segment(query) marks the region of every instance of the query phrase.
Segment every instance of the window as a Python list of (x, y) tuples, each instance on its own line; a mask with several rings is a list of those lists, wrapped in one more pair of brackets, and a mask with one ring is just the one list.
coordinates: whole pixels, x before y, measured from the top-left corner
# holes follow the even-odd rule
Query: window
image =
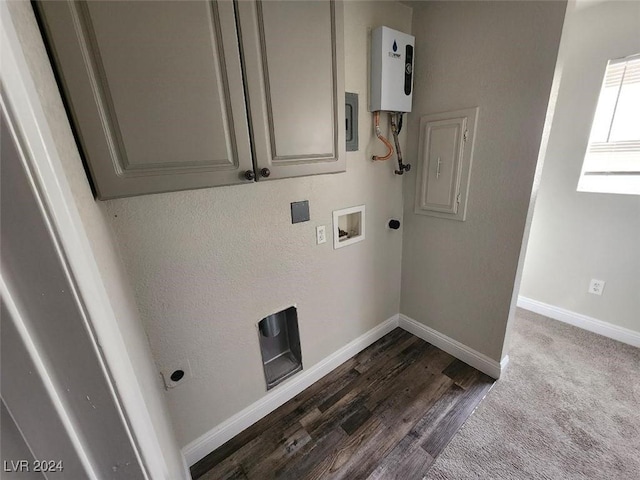
[(606, 71), (593, 122), (580, 180), (578, 184), (578, 191), (631, 194), (640, 194), (640, 54), (609, 61)]

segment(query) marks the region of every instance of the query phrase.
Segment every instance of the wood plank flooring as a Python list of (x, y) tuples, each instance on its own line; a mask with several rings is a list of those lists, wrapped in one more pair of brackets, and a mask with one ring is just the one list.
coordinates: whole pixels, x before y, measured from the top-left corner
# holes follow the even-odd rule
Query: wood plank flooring
[(226, 443), (193, 466), (190, 471), (194, 480), (341, 479), (421, 479), (436, 458), (493, 385), (494, 380), (439, 349), (398, 328), (346, 362), (273, 412)]

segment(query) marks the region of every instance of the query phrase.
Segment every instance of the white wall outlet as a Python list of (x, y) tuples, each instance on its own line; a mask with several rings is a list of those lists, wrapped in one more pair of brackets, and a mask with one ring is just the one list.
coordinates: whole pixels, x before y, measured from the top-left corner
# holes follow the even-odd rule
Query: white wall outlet
[(166, 390), (172, 389), (185, 383), (188, 379), (192, 378), (192, 372), (190, 363), (187, 358), (177, 362), (170, 367), (160, 371), (164, 384)]
[(324, 225), (322, 226), (317, 226), (316, 229), (316, 235), (317, 245), (321, 244), (326, 243), (327, 239), (326, 238), (326, 229)]
[(590, 285), (589, 286), (588, 293), (589, 293), (597, 295), (602, 295), (606, 281), (595, 279), (591, 279)]

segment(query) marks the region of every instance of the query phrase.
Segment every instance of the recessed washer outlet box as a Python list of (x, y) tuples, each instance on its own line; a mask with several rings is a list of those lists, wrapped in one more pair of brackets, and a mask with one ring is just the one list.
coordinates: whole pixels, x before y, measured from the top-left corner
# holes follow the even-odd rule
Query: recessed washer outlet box
[(333, 227), (334, 249), (336, 249), (365, 240), (365, 205), (357, 206), (335, 211), (333, 213)]

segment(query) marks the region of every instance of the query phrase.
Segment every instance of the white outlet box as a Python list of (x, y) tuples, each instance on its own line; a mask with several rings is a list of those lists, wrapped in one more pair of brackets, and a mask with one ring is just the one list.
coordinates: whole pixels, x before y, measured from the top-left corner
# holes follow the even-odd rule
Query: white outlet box
[(597, 295), (602, 295), (606, 281), (595, 279), (591, 279), (590, 285), (589, 286), (588, 293), (589, 293)]
[(333, 212), (333, 227), (334, 249), (336, 249), (365, 240), (365, 204), (336, 211)]
[(316, 233), (317, 245), (321, 244), (326, 243), (327, 239), (326, 238), (326, 229), (324, 225), (322, 226), (317, 226), (316, 229)]

